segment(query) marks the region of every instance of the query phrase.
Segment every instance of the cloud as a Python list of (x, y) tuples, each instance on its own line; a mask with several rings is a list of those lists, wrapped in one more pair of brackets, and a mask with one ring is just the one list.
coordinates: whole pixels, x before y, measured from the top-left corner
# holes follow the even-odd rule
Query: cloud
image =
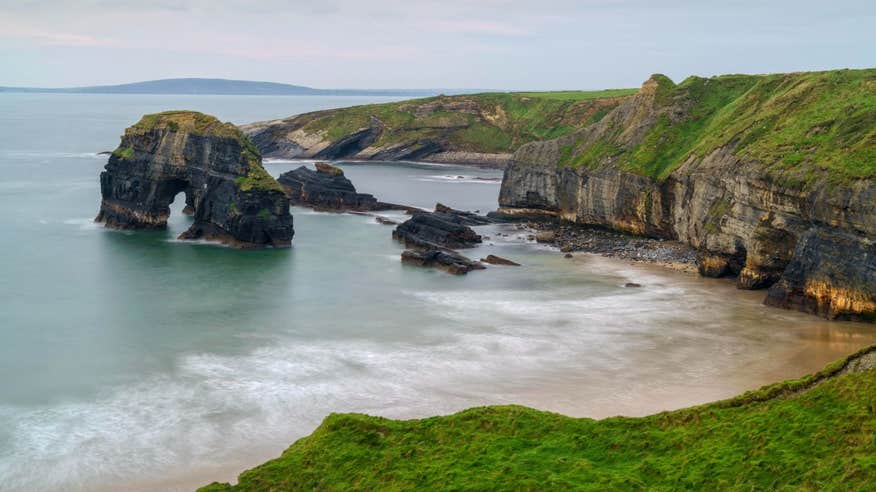
[(28, 40), (40, 45), (53, 46), (82, 47), (97, 47), (99, 46), (108, 47), (116, 45), (114, 41), (108, 38), (99, 37), (68, 32), (50, 31), (33, 28), (22, 25), (12, 25), (8, 23), (0, 23), (0, 37)]
[(530, 34), (530, 30), (508, 23), (498, 22), (494, 21), (472, 20), (455, 20), (437, 21), (426, 23), (426, 26), (438, 32), (453, 33), (459, 33), (485, 35), (495, 35), (520, 36)]

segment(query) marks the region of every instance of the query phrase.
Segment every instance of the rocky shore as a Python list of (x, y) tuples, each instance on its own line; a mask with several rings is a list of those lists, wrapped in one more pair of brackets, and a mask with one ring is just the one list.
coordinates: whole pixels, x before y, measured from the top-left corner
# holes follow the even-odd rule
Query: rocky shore
[[(838, 71), (747, 76), (692, 77), (678, 84), (658, 73), (647, 80), (637, 94), (629, 98), (592, 125), (556, 139), (522, 145), (514, 154), (504, 176), (499, 199), (501, 213), (528, 216), (537, 215), (649, 237), (682, 242), (697, 250), (698, 273), (708, 277), (735, 277), (739, 289), (767, 289), (765, 303), (815, 314), (831, 319), (876, 321), (876, 181), (872, 164), (874, 112), (866, 109), (876, 103), (871, 87), (876, 77), (876, 70), (842, 70)], [(599, 250), (625, 249), (593, 238), (594, 246), (576, 239), (572, 244)]]
[(550, 222), (529, 222), (517, 226), (531, 238), (538, 242), (555, 246), (563, 253), (590, 253), (618, 259), (654, 264), (681, 271), (692, 273), (697, 273), (696, 250), (688, 245), (676, 241), (636, 236), (602, 228), (583, 226), (572, 223)]

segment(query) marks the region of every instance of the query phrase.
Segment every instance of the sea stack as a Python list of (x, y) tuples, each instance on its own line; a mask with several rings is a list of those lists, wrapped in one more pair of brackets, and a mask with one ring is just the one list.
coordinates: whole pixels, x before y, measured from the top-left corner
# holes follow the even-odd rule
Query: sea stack
[(342, 169), (323, 162), (317, 162), (314, 170), (302, 166), (296, 169), (283, 173), (278, 179), (279, 183), (285, 188), (292, 204), (312, 207), (316, 209), (334, 211), (368, 211), (380, 209), (378, 201), (373, 195), (358, 193), (350, 180), (346, 178)]
[(264, 170), (258, 151), (245, 135), (231, 123), (223, 123), (212, 116), (192, 111), (170, 111), (144, 116), (138, 123), (126, 129), (118, 148), (113, 151), (100, 177), (102, 198), (100, 212), (95, 220), (109, 227), (124, 229), (165, 229), (170, 211), (169, 207), (178, 193), (185, 192), (186, 209), (194, 216), (194, 223), (179, 239), (211, 239), (239, 248), (276, 247), (290, 247), (294, 231), (287, 198), (281, 185)]

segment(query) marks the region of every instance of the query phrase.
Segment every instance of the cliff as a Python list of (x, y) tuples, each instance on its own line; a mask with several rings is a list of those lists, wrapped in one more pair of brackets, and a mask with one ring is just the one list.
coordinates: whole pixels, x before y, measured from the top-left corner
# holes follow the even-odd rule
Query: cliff
[(547, 213), (582, 224), (596, 225), (641, 235), (677, 239), (698, 248), (698, 270), (705, 276), (736, 275), (739, 289), (768, 289), (766, 303), (805, 311), (831, 318), (873, 320), (876, 310), (876, 69), (752, 76), (734, 75), (706, 78), (692, 77), (677, 85), (661, 74), (650, 77), (638, 92), (594, 124), (556, 139), (523, 145), (514, 154), (504, 176), (499, 202), (503, 213)]
[(172, 111), (144, 116), (137, 124), (126, 129), (119, 146), (112, 154), (100, 177), (102, 198), (100, 212), (95, 220), (109, 227), (129, 229), (165, 229), (170, 211), (169, 207), (178, 193), (185, 192), (186, 212), (194, 215), (194, 224), (179, 237), (185, 239), (204, 238), (218, 240), (235, 247), (289, 246), (294, 233), (288, 201), (282, 187), (263, 169), (258, 151), (240, 130), (230, 123), (222, 123), (214, 117), (191, 111)]
[(199, 492), (235, 492), (273, 490), (787, 490), (869, 490), (872, 486), (874, 450), (873, 441), (873, 407), (876, 396), (876, 347), (867, 348), (812, 375), (762, 388), (728, 400), (641, 418), (578, 419), (517, 406), (494, 406), (469, 409), (452, 415), (402, 421), (356, 414), (332, 414), (311, 435), (297, 441), (279, 457), (241, 474), (236, 485), (213, 483)]
[(416, 160), (463, 163), (503, 167), (514, 150), (524, 143), (560, 136), (597, 121), (636, 90), (621, 90), (610, 91), (541, 93), (490, 93), (473, 95), (443, 96), (393, 103), (369, 105), (308, 113), (279, 120), (255, 123), (241, 127), (265, 157), (374, 160)]

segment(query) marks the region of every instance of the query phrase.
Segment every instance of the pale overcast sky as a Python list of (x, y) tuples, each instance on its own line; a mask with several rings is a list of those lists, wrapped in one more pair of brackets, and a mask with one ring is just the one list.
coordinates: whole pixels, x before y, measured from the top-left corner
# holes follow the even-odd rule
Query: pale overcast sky
[(582, 0), (578, 1), (458, 0), (303, 0), (299, 1), (191, 0), (110, 1), (106, 0), (0, 0), (0, 85), (53, 87), (120, 83), (172, 77), (213, 77), (282, 82), (324, 88), (410, 88), (585, 89), (638, 86), (650, 73), (663, 72), (678, 81), (691, 74), (756, 73), (876, 66), (876, 0), (708, 1)]

